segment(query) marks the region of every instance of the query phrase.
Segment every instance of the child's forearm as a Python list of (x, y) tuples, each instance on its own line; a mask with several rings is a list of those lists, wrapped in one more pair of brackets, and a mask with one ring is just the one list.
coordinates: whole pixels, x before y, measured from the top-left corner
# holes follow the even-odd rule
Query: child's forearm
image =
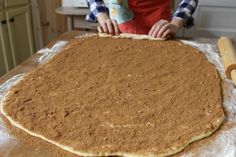
[(178, 29), (181, 29), (183, 27), (184, 23), (182, 19), (174, 18), (173, 17), (170, 23), (175, 25)]
[(105, 21), (109, 19), (109, 17), (107, 13), (99, 13), (97, 17), (97, 19), (100, 25), (105, 22)]
[(86, 16), (86, 20), (92, 22), (96, 22), (97, 20), (97, 16), (102, 13), (107, 13), (108, 15), (108, 11), (109, 12), (107, 7), (105, 5), (103, 1), (104, 0), (87, 0), (87, 3), (90, 10), (88, 15)]
[(183, 20), (184, 24), (184, 27), (188, 28), (192, 27), (194, 23), (193, 24), (194, 20), (192, 16), (195, 11), (198, 4), (198, 0), (181, 0), (179, 5), (175, 12), (174, 13), (173, 17), (178, 19), (178, 18)]

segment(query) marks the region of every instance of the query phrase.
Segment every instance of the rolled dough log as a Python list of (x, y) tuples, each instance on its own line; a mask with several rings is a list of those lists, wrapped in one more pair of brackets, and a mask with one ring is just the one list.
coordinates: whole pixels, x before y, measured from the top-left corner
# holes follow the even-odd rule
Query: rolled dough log
[(105, 37), (120, 38), (134, 39), (141, 40), (165, 40), (168, 38), (156, 38), (146, 35), (139, 35), (126, 33), (122, 33), (118, 35), (114, 36), (109, 34), (103, 33), (99, 33), (100, 38), (101, 37)]

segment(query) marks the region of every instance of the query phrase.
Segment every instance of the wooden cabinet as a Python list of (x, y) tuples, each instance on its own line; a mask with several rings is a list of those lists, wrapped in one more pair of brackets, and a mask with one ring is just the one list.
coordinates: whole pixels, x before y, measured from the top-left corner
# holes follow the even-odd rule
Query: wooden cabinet
[[(6, 66), (4, 61), (4, 57), (3, 54), (0, 53), (0, 75), (4, 75), (2, 74), (6, 73)], [(2, 51), (3, 47), (2, 48), (2, 44), (0, 44), (0, 51)]]
[(22, 62), (33, 54), (34, 50), (33, 46), (32, 29), (30, 13), (29, 7), (28, 6), (26, 7), (22, 7), (14, 9), (10, 9), (6, 11), (6, 19), (8, 19), (8, 24), (7, 22), (10, 40), (11, 50), (13, 58), (13, 61), (15, 66)]
[(0, 13), (0, 22), (1, 20), (0, 27), (0, 76), (2, 75), (14, 67), (12, 54), (11, 51), (9, 37), (7, 25), (7, 21), (4, 15), (5, 14)]
[[(1, 11), (0, 12), (0, 44), (0, 76), (7, 72), (25, 60), (33, 54), (34, 50), (34, 46), (32, 30), (31, 17), (29, 5), (30, 4), (27, 4), (25, 6), (26, 0), (12, 1), (14, 0), (5, 0), (4, 2), (4, 6), (11, 6), (13, 5), (15, 7), (3, 7)], [(14, 5), (17, 5), (20, 4), (18, 7)]]
[(29, 3), (28, 2), (28, 0), (5, 0), (4, 3), (5, 8), (6, 7), (10, 7), (20, 5)]
[(3, 0), (0, 0), (0, 12), (3, 8), (4, 4), (3, 5)]
[(5, 52), (4, 40), (3, 33), (3, 28), (4, 22), (1, 22), (5, 20), (3, 15), (1, 13), (0, 15), (0, 22), (1, 20), (0, 27), (0, 75), (4, 74), (5, 72), (6, 74), (7, 66), (5, 61), (6, 59), (6, 57), (4, 52)]

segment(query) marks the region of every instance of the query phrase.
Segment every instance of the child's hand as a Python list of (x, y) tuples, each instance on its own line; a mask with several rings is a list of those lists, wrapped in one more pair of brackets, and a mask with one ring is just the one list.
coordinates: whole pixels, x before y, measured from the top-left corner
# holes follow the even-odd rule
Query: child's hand
[(100, 25), (98, 27), (98, 29), (97, 27), (99, 33), (105, 33), (115, 35), (115, 34), (118, 35), (120, 33), (118, 25), (116, 21), (109, 18), (109, 17), (106, 13), (103, 13), (99, 14), (97, 18)]
[(154, 37), (158, 37), (165, 38), (172, 36), (175, 36), (178, 31), (183, 27), (183, 21), (179, 19), (172, 19), (172, 21), (170, 22), (166, 20), (161, 20), (159, 21), (155, 24), (153, 26), (149, 32), (149, 35)]

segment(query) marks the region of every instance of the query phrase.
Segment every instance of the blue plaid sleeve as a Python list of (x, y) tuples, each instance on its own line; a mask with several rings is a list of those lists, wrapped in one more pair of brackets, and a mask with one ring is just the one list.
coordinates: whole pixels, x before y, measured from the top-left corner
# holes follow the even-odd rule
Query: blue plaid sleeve
[(91, 22), (95, 22), (97, 21), (97, 17), (100, 13), (104, 12), (109, 13), (108, 9), (105, 5), (103, 1), (104, 0), (87, 0), (87, 4), (89, 8), (89, 12), (86, 17), (86, 20)]
[(192, 16), (195, 11), (196, 8), (198, 4), (198, 0), (182, 0), (179, 5), (173, 16), (173, 18), (175, 18), (182, 19), (184, 22), (184, 27), (189, 28), (193, 26), (194, 24), (194, 18)]

